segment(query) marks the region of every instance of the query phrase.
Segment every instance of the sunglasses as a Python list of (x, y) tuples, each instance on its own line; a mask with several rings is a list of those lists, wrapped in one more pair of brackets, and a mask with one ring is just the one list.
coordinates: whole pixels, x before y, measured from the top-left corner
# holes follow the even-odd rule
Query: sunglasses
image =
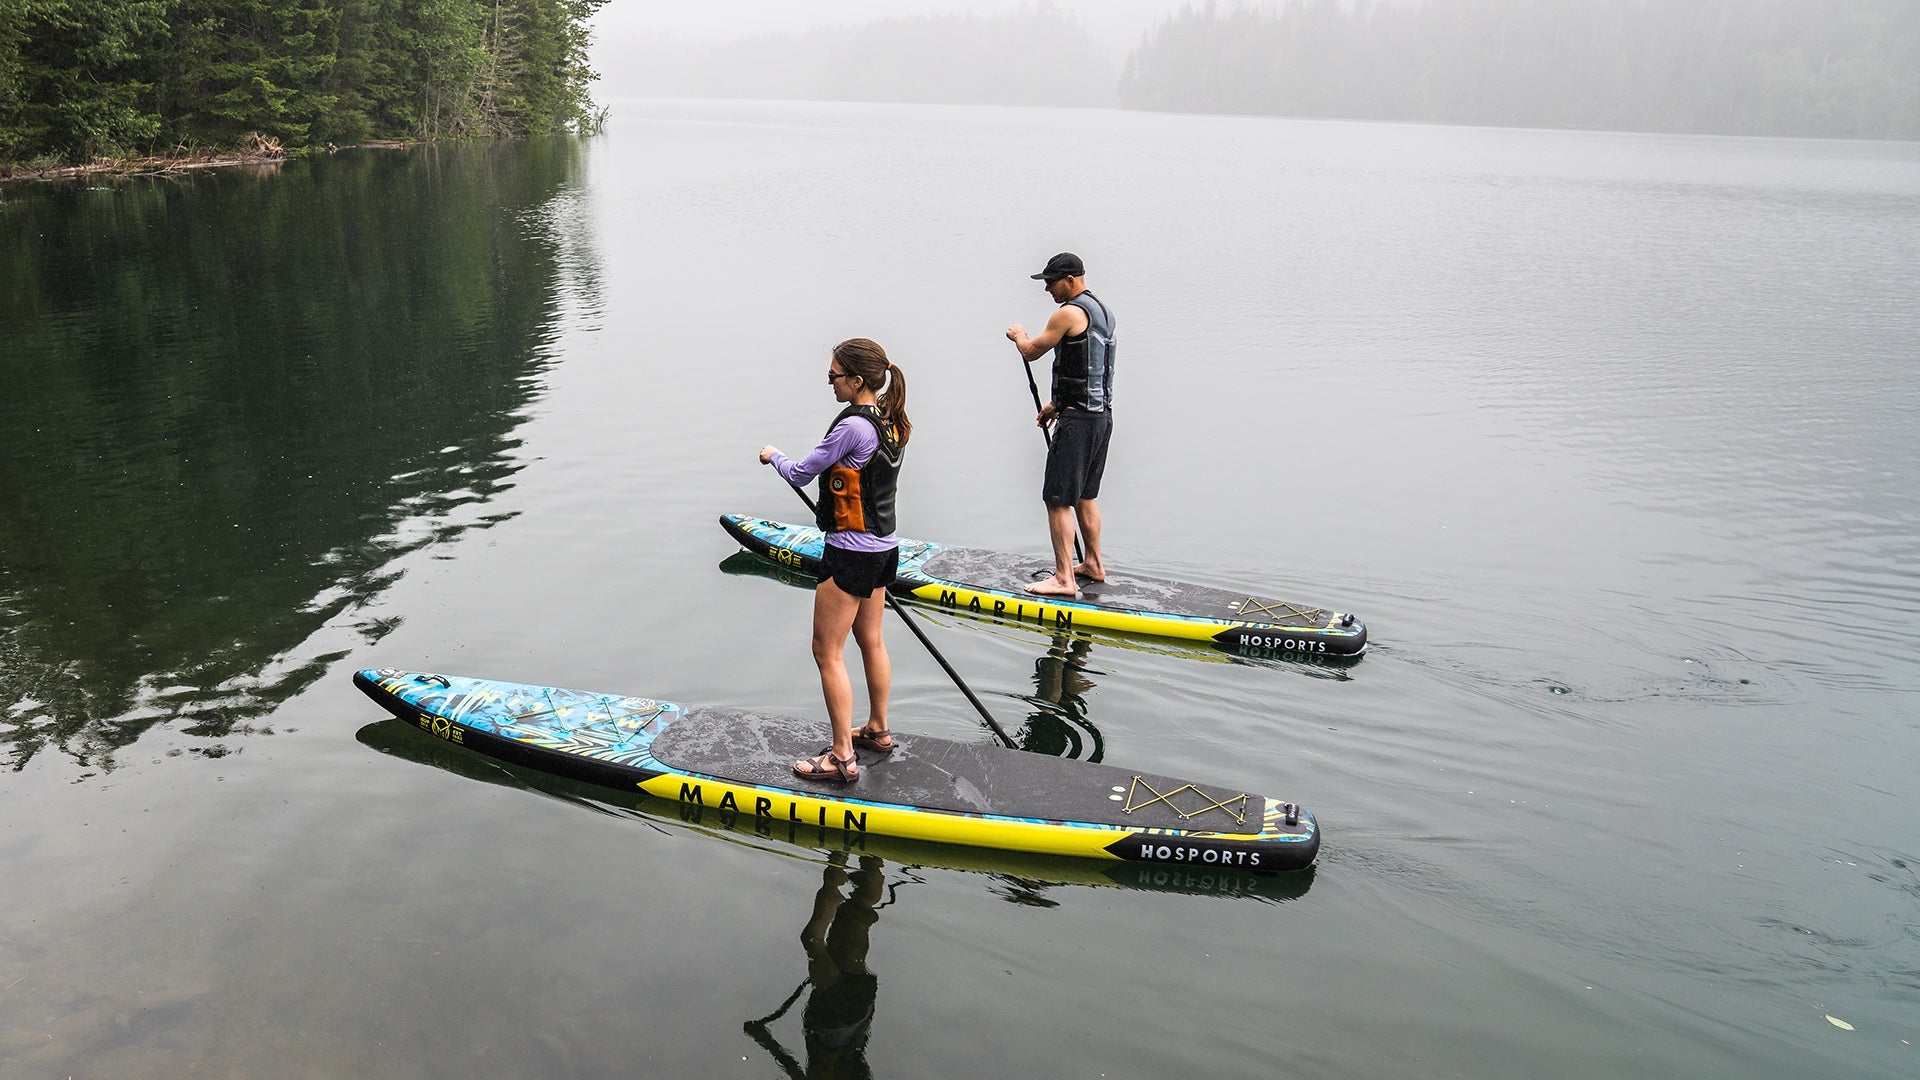
[(847, 372), (836, 372), (829, 370), (827, 374), (830, 385), (837, 380), (842, 378), (853, 377), (857, 377), (857, 373)]

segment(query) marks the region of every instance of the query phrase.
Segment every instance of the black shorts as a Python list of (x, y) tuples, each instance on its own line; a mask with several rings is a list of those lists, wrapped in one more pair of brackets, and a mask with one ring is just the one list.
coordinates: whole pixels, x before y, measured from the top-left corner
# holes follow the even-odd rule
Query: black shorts
[(1111, 411), (1095, 413), (1074, 409), (1061, 412), (1054, 426), (1043, 481), (1043, 499), (1049, 506), (1066, 506), (1097, 497), (1105, 467), (1112, 428)]
[(820, 569), (816, 573), (816, 580), (823, 582), (830, 579), (843, 591), (852, 596), (863, 599), (870, 597), (874, 589), (887, 586), (895, 580), (899, 554), (897, 546), (882, 552), (861, 552), (826, 544)]

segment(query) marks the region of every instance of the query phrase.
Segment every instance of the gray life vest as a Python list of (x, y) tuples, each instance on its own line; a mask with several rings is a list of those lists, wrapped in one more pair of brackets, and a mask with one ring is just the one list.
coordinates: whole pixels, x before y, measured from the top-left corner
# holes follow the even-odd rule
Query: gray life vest
[(1054, 349), (1052, 399), (1060, 409), (1077, 409), (1090, 412), (1104, 412), (1111, 407), (1117, 324), (1108, 309), (1090, 291), (1084, 290), (1065, 303), (1081, 308), (1087, 317), (1088, 326), (1081, 334), (1062, 339)]

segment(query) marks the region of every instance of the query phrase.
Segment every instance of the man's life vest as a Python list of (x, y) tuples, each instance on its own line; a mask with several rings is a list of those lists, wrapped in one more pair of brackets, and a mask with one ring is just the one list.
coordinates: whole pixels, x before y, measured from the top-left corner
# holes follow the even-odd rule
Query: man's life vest
[(1111, 406), (1114, 357), (1116, 351), (1115, 322), (1111, 314), (1090, 291), (1084, 290), (1065, 303), (1080, 307), (1087, 316), (1088, 326), (1080, 335), (1063, 338), (1054, 348), (1052, 400), (1061, 409), (1076, 409), (1092, 412), (1104, 412)]

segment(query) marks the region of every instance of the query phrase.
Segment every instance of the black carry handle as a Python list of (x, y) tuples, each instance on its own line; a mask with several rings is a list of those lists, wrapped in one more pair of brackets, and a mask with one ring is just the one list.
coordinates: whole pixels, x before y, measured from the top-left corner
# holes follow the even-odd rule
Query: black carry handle
[[(1023, 354), (1022, 359), (1037, 415), (1043, 408), (1030, 362), (1025, 360)], [(1076, 564), (1084, 560), (1078, 532), (1077, 516), (1076, 518), (1073, 547)], [(1039, 426), (1043, 436), (1043, 440), (1050, 452), (1051, 446), (1051, 437), (1048, 429), (1044, 424)]]
[[(959, 688), (998, 738), (1010, 749), (1019, 749), (1018, 745), (1012, 740), (946, 659), (934, 645), (907, 611), (883, 585), (882, 589), (884, 601), (899, 616)], [(813, 513), (817, 514), (816, 504), (800, 487), (789, 482), (790, 486)]]

